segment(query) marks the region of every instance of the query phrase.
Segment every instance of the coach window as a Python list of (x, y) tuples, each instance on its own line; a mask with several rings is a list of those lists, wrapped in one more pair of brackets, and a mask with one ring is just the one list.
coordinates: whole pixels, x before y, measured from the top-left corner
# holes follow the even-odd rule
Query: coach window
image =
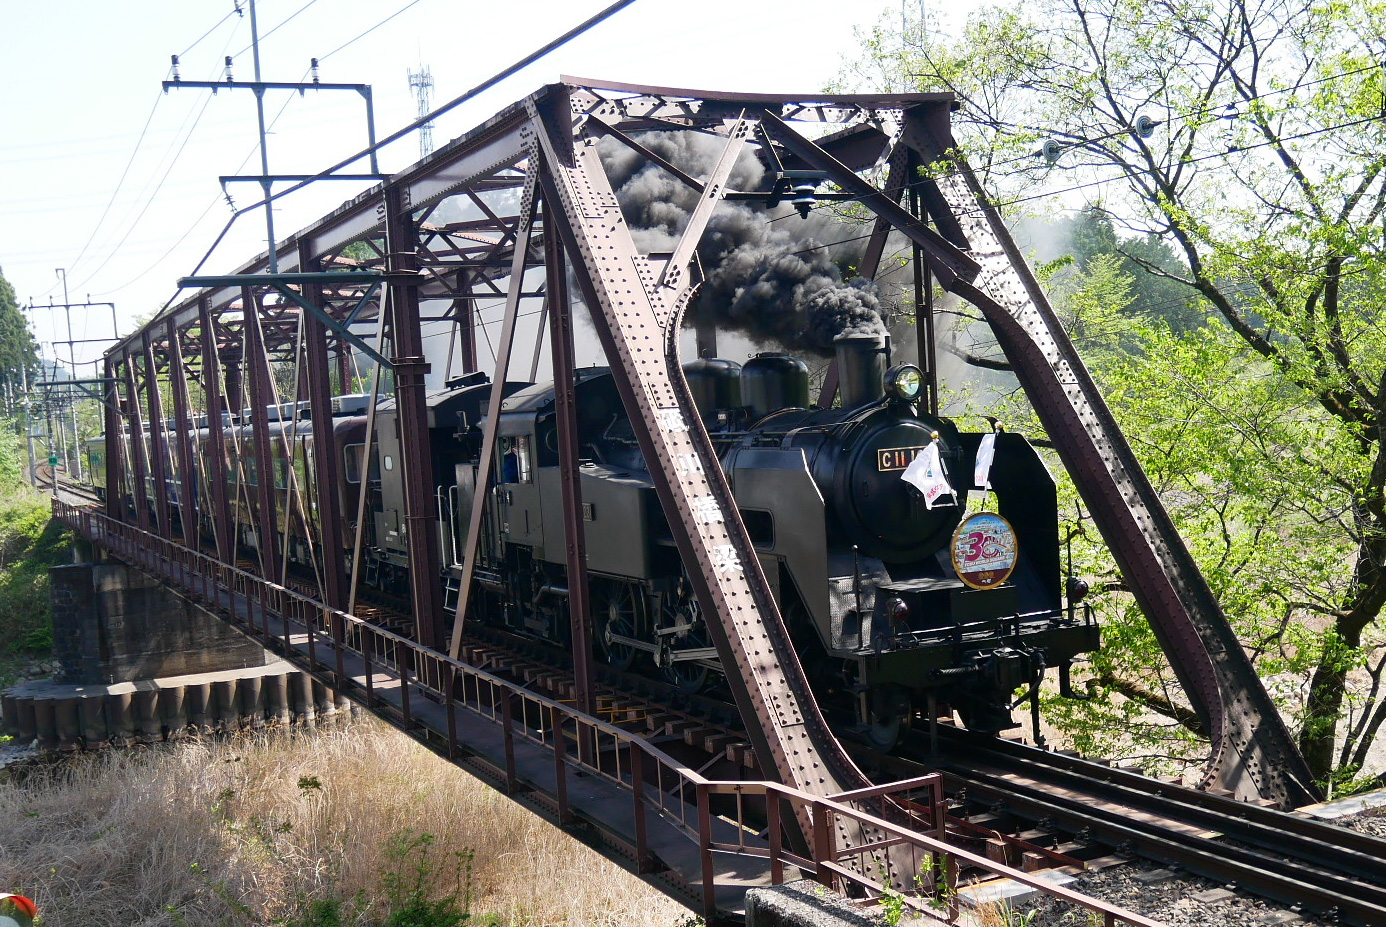
[(345, 478), (348, 483), (359, 483), (361, 478), (360, 460), (364, 449), (364, 444), (352, 444), (344, 447), (344, 458)]
[[(364, 444), (358, 443), (344, 446), (344, 458), (345, 477), (348, 483), (359, 483), (361, 479), (361, 461), (364, 454)], [(379, 465), (378, 458), (373, 457), (370, 463), (369, 478), (373, 484), (379, 482)]]

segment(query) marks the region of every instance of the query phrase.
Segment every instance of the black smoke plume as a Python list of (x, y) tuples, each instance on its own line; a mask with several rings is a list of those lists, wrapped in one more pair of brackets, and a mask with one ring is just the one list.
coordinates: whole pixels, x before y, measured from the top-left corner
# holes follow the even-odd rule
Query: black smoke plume
[[(886, 332), (873, 284), (860, 278), (845, 282), (835, 259), (849, 265), (860, 259), (861, 242), (825, 249), (821, 244), (853, 237), (852, 227), (814, 213), (805, 221), (785, 205), (770, 213), (743, 203), (721, 203), (698, 248), (705, 279), (687, 312), (686, 324), (704, 322), (742, 332), (758, 342), (772, 341), (786, 348), (830, 357), (833, 337), (848, 331)], [(675, 246), (699, 198), (696, 192), (631, 150), (609, 140), (601, 146), (602, 159), (637, 244), (648, 251), (669, 251)], [(721, 139), (691, 132), (643, 135), (640, 142), (694, 176), (707, 177), (726, 143)], [(749, 148), (738, 161), (728, 184), (735, 190), (761, 189), (764, 170)]]

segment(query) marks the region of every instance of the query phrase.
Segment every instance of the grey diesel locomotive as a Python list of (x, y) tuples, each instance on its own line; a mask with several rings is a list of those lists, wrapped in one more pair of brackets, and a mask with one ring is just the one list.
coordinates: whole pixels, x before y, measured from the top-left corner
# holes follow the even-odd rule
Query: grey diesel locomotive
[[(1058, 667), (1065, 692), (1073, 658), (1098, 646), (1097, 626), (1063, 604), (1055, 483), (1033, 447), (1020, 435), (1000, 432), (986, 442), (993, 461), (988, 479), (997, 512), (962, 522), (983, 435), (961, 433), (952, 422), (919, 409), (920, 372), (910, 364), (886, 370), (886, 346), (879, 336), (843, 336), (836, 343), (842, 388), (840, 405), (826, 410), (809, 406), (807, 367), (787, 354), (758, 355), (743, 365), (709, 358), (685, 365), (685, 376), (823, 711), (886, 750), (918, 719), (956, 712), (966, 726), (991, 733), (1010, 727), (1018, 692), (1033, 699), (1046, 668)], [(621, 670), (640, 664), (659, 669), (684, 691), (698, 690), (719, 672), (717, 657), (609, 370), (580, 370), (576, 388), (583, 513), (597, 650), (604, 661)], [(562, 643), (570, 633), (553, 387), (542, 383), (508, 395), (499, 421), (495, 485), (482, 496), (487, 505), (474, 600), (483, 619)], [(476, 459), (456, 462), (442, 515), (456, 538), (476, 500)], [(933, 500), (905, 475), (917, 457), (933, 454), (942, 472), (932, 485), (952, 490)], [(984, 553), (998, 569), (975, 573), (965, 560)]]

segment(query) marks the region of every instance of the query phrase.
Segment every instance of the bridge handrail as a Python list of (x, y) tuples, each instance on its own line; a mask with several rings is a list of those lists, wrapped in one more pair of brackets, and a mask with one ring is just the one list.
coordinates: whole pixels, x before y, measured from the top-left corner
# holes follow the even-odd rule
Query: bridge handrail
[[(393, 706), (372, 704), (373, 659), (377, 642), (395, 653), (391, 664), (399, 676), (405, 728), (413, 725), (408, 696), (411, 685), (438, 698), (448, 712), (448, 756), (455, 759), (454, 711), (459, 707), (502, 725), (507, 742), (507, 769), (496, 769), (512, 789), (516, 784), (509, 738), (517, 735), (554, 751), (560, 821), (572, 820), (566, 801), (566, 772), (571, 765), (631, 792), (635, 803), (637, 860), (643, 865), (650, 853), (645, 845), (645, 809), (647, 805), (699, 843), (704, 886), (715, 883), (714, 852), (769, 857), (773, 883), (783, 881), (785, 862), (811, 872), (820, 882), (835, 886), (846, 881), (883, 897), (890, 887), (871, 878), (866, 858), (892, 844), (907, 844), (928, 859), (928, 875), (915, 883), (936, 896), (931, 904), (904, 895), (904, 902), (920, 910), (943, 908), (950, 922), (957, 917), (956, 876), (959, 862), (1018, 882), (1102, 915), (1108, 927), (1122, 922), (1142, 927), (1160, 927), (1158, 922), (989, 859), (849, 804), (927, 788), (932, 793), (928, 806), (918, 806), (936, 834), (944, 834), (941, 776), (936, 774), (825, 798), (769, 781), (711, 780), (630, 731), (513, 683), (293, 590), (198, 551), (92, 510), (54, 498), (53, 517), (94, 539), (115, 537), (132, 545), (127, 555), (195, 592), (186, 572), (190, 569), (246, 602), (245, 625), (282, 648), (284, 656), (298, 661), (289, 630), (290, 617), (304, 622), (312, 671), (333, 673), (338, 686), (353, 685), (342, 672), (342, 658), (347, 650), (366, 660), (366, 707), (393, 712)], [(812, 857), (799, 856), (781, 846), (781, 801), (795, 808), (809, 808), (813, 824)], [(833, 821), (847, 818), (891, 837), (862, 847), (835, 847)], [(712, 796), (734, 795), (736, 844), (713, 841)], [(769, 834), (769, 847), (748, 845), (742, 803), (747, 796), (763, 799)], [(270, 610), (283, 618), (284, 640), (270, 636), (267, 623)], [(333, 651), (336, 667), (316, 655), (319, 636)], [(704, 909), (710, 922), (716, 914), (714, 892), (704, 891)], [(347, 645), (347, 628), (354, 630), (365, 646), (355, 650)], [(476, 703), (467, 701), (467, 679), (473, 680)], [(521, 719), (513, 718), (512, 699), (521, 699)], [(200, 596), (221, 608), (219, 600), (204, 589)], [(153, 558), (161, 558), (179, 570), (163, 570)], [(907, 800), (891, 806), (895, 813), (912, 806)], [(253, 603), (260, 608), (261, 628), (256, 629)], [(611, 739), (613, 750), (601, 750), (603, 737)], [(459, 675), (464, 689), (460, 701), (455, 694)], [(490, 699), (482, 700), (482, 685), (490, 689)], [(530, 706), (534, 706), (538, 724), (532, 726)], [(855, 856), (858, 868), (841, 865)], [(690, 809), (696, 810), (697, 822), (687, 821)], [(629, 757), (623, 769), (620, 749)], [(496, 692), (507, 695), (497, 705)]]

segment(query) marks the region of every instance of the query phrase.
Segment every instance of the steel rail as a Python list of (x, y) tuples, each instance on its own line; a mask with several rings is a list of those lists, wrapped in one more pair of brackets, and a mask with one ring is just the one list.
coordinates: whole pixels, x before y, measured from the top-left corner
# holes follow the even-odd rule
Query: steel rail
[(1337, 914), (1348, 922), (1366, 927), (1386, 924), (1386, 886), (1372, 884), (1295, 859), (1286, 859), (1294, 850), (1286, 840), (1275, 853), (1219, 842), (1143, 820), (1122, 811), (1093, 804), (1093, 798), (1104, 795), (1101, 780), (1082, 776), (1081, 795), (1057, 795), (1052, 787), (1060, 782), (1022, 783), (1005, 778), (1005, 768), (992, 771), (979, 770), (971, 761), (954, 760), (940, 762), (936, 757), (928, 767), (944, 772), (946, 781), (966, 789), (970, 798), (982, 796), (1000, 801), (1026, 818), (1047, 819), (1074, 833), (1084, 831), (1103, 843), (1131, 847), (1142, 857), (1178, 867), (1219, 882), (1236, 884), (1266, 898), (1302, 906), (1320, 914)]
[[(1124, 796), (1122, 800), (1168, 817), (1176, 815), (1239, 841), (1282, 853), (1303, 848), (1306, 864), (1328, 866), (1354, 878), (1373, 879), (1386, 886), (1386, 840), (1298, 814), (1153, 779), (1138, 772), (991, 737), (987, 744), (979, 737), (960, 730), (943, 733), (945, 741), (965, 745), (963, 749), (1001, 758), (1003, 762), (1020, 762), (1091, 783), (1095, 794)], [(1286, 834), (1297, 841), (1287, 845)]]

